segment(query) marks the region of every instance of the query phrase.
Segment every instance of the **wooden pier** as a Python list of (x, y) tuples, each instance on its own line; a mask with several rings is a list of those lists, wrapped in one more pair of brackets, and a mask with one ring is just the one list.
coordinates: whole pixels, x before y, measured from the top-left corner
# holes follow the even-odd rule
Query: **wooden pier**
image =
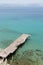
[(23, 34), (11, 44), (6, 48), (2, 50), (0, 50), (0, 57), (5, 58), (10, 54), (14, 52), (15, 52), (15, 51), (18, 47), (19, 45), (23, 44), (30, 35), (28, 34)]

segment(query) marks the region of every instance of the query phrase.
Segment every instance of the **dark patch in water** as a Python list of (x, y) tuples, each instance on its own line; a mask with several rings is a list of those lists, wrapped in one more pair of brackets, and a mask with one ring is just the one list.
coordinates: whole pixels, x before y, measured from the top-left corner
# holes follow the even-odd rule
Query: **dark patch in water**
[(43, 57), (40, 58), (43, 60)]
[(21, 32), (12, 30), (10, 29), (0, 29), (0, 32), (5, 32), (10, 33), (21, 34), (23, 34)]
[(36, 50), (37, 52), (41, 52), (41, 50), (37, 49)]
[(38, 53), (35, 54), (38, 56), (42, 56), (42, 54)]
[(43, 51), (36, 49), (36, 52), (35, 52), (37, 56), (43, 56)]

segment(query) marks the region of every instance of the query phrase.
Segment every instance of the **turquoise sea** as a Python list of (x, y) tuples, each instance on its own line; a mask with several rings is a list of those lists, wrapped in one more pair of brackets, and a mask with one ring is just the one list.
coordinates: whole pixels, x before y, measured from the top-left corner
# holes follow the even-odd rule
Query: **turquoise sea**
[[(20, 7), (22, 8), (18, 7), (19, 8), (15, 7), (17, 8), (0, 8), (0, 48), (5, 48), (9, 45), (17, 38), (22, 34), (24, 33), (31, 34), (31, 35), (30, 39), (29, 37), (26, 43), (25, 41), (25, 44), (21, 47), (19, 48), (17, 52), (19, 52), (21, 54), (26, 51), (31, 50), (36, 50), (40, 52), (40, 51), (43, 52), (43, 8), (39, 7), (40, 8), (30, 8), (26, 7), (28, 8), (24, 8)], [(25, 56), (26, 56), (26, 55), (25, 54)], [(42, 57), (42, 56), (41, 55), (41, 57)], [(36, 65), (37, 65), (37, 64), (36, 63)], [(42, 65), (42, 64), (41, 63), (41, 65)]]

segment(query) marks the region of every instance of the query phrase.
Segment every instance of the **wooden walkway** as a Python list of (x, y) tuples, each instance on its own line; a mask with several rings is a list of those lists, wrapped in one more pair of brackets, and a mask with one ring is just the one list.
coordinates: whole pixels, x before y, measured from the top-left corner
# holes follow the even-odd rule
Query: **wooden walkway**
[(5, 49), (0, 51), (0, 57), (5, 58), (10, 54), (14, 52), (18, 47), (19, 45), (23, 44), (30, 35), (28, 34), (23, 34), (11, 44), (6, 48)]

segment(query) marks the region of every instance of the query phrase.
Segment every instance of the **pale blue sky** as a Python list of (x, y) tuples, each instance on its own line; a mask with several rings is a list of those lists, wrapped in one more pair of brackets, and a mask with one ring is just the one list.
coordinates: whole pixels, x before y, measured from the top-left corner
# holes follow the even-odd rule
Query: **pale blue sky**
[(0, 0), (0, 5), (3, 4), (13, 4), (20, 5), (24, 5), (35, 4), (43, 5), (43, 0)]

